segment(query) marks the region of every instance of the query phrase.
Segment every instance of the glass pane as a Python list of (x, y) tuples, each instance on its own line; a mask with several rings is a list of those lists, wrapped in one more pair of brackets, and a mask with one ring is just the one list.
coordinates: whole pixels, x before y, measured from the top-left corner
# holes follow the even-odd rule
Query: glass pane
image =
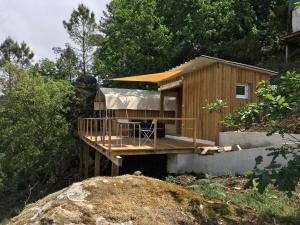
[(246, 94), (245, 87), (246, 86), (238, 86), (240, 85), (236, 86), (236, 95), (245, 95)]

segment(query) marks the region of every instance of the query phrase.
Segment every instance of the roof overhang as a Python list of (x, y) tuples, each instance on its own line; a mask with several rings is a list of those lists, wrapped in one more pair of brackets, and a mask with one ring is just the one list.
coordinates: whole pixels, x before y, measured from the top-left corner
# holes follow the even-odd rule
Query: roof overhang
[(117, 81), (123, 81), (140, 82), (158, 83), (160, 82), (171, 78), (181, 73), (181, 71), (179, 70), (171, 70), (173, 71), (168, 71), (160, 73), (149, 74), (136, 76), (131, 76), (127, 77), (117, 78), (112, 79), (112, 80)]
[(271, 75), (275, 75), (278, 73), (277, 72), (245, 64), (229, 61), (221, 59), (203, 55), (201, 56), (196, 58), (178, 66), (168, 71), (160, 73), (142, 75), (138, 76), (132, 76), (112, 79), (112, 80), (117, 81), (122, 81), (141, 82), (160, 83), (163, 81), (182, 75), (201, 69), (211, 65), (215, 63), (221, 63), (241, 68), (258, 72)]

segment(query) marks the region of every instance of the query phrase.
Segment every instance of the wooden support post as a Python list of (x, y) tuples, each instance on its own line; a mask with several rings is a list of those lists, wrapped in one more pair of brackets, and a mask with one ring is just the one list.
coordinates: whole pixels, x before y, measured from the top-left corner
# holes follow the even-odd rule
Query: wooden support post
[(165, 94), (162, 90), (160, 93), (160, 115), (159, 113), (160, 117), (164, 117), (164, 100)]
[(197, 147), (197, 140), (196, 142), (197, 138), (197, 119), (194, 120), (194, 124), (193, 129), (194, 127), (193, 134), (193, 139), (194, 149), (198, 148)]
[(79, 166), (79, 176), (81, 180), (83, 176), (83, 169), (84, 153), (84, 143), (82, 142), (80, 146), (79, 159), (80, 159)]
[(103, 120), (103, 143), (104, 147), (106, 144), (106, 140), (105, 139), (106, 135), (106, 131), (107, 119)]
[(111, 176), (118, 176), (119, 174), (119, 168), (116, 164), (112, 163), (111, 170)]
[(154, 147), (156, 150), (157, 146), (157, 119), (155, 119), (154, 122)]
[(89, 173), (88, 175), (89, 170), (88, 172), (89, 166), (89, 146), (86, 144), (84, 144), (84, 162), (85, 160), (84, 165), (84, 178), (88, 178)]
[(94, 175), (96, 176), (100, 176), (101, 163), (101, 159), (102, 157), (101, 153), (96, 150), (95, 151), (95, 162)]

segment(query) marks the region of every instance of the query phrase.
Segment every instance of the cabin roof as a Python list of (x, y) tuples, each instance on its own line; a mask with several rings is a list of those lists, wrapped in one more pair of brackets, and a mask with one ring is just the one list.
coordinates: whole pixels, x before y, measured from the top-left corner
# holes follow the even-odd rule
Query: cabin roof
[(180, 65), (170, 70), (171, 71), (181, 71), (182, 74), (188, 73), (208, 66), (218, 62), (221, 63), (230, 65), (250, 70), (258, 72), (265, 73), (271, 75), (277, 74), (277, 72), (258, 67), (253, 66), (236, 62), (221, 59), (204, 55), (201, 56), (196, 58)]
[(271, 75), (273, 75), (277, 74), (277, 72), (245, 64), (229, 61), (213, 57), (203, 55), (180, 65), (167, 71), (160, 73), (148, 74), (137, 76), (132, 76), (112, 79), (112, 80), (119, 81), (145, 82), (155, 83), (159, 83), (166, 80), (182, 75), (189, 73), (193, 71), (201, 69), (218, 62), (221, 63), (254, 71)]
[[(160, 111), (160, 93), (156, 91), (143, 90), (135, 89), (131, 89), (109, 88), (100, 88), (99, 91), (104, 95), (107, 109), (111, 109), (116, 110), (120, 109), (135, 110), (145, 110)], [(165, 101), (164, 110), (167, 111), (175, 111), (176, 103), (175, 97), (165, 97)]]

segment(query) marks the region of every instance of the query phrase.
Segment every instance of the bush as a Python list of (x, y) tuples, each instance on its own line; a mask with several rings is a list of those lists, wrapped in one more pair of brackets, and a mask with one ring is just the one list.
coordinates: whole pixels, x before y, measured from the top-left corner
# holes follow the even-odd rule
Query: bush
[(49, 79), (23, 71), (12, 65), (7, 65), (4, 74), (10, 74), (10, 80), (3, 78), (1, 81), (4, 95), (0, 97), (0, 141), (0, 194), (6, 192), (13, 192), (34, 187), (37, 182), (45, 183), (51, 178), (57, 176), (60, 172), (60, 168), (64, 163), (71, 151), (72, 141), (69, 124), (65, 117), (66, 114), (69, 110), (68, 106), (74, 95), (73, 87), (66, 81), (61, 81)]

